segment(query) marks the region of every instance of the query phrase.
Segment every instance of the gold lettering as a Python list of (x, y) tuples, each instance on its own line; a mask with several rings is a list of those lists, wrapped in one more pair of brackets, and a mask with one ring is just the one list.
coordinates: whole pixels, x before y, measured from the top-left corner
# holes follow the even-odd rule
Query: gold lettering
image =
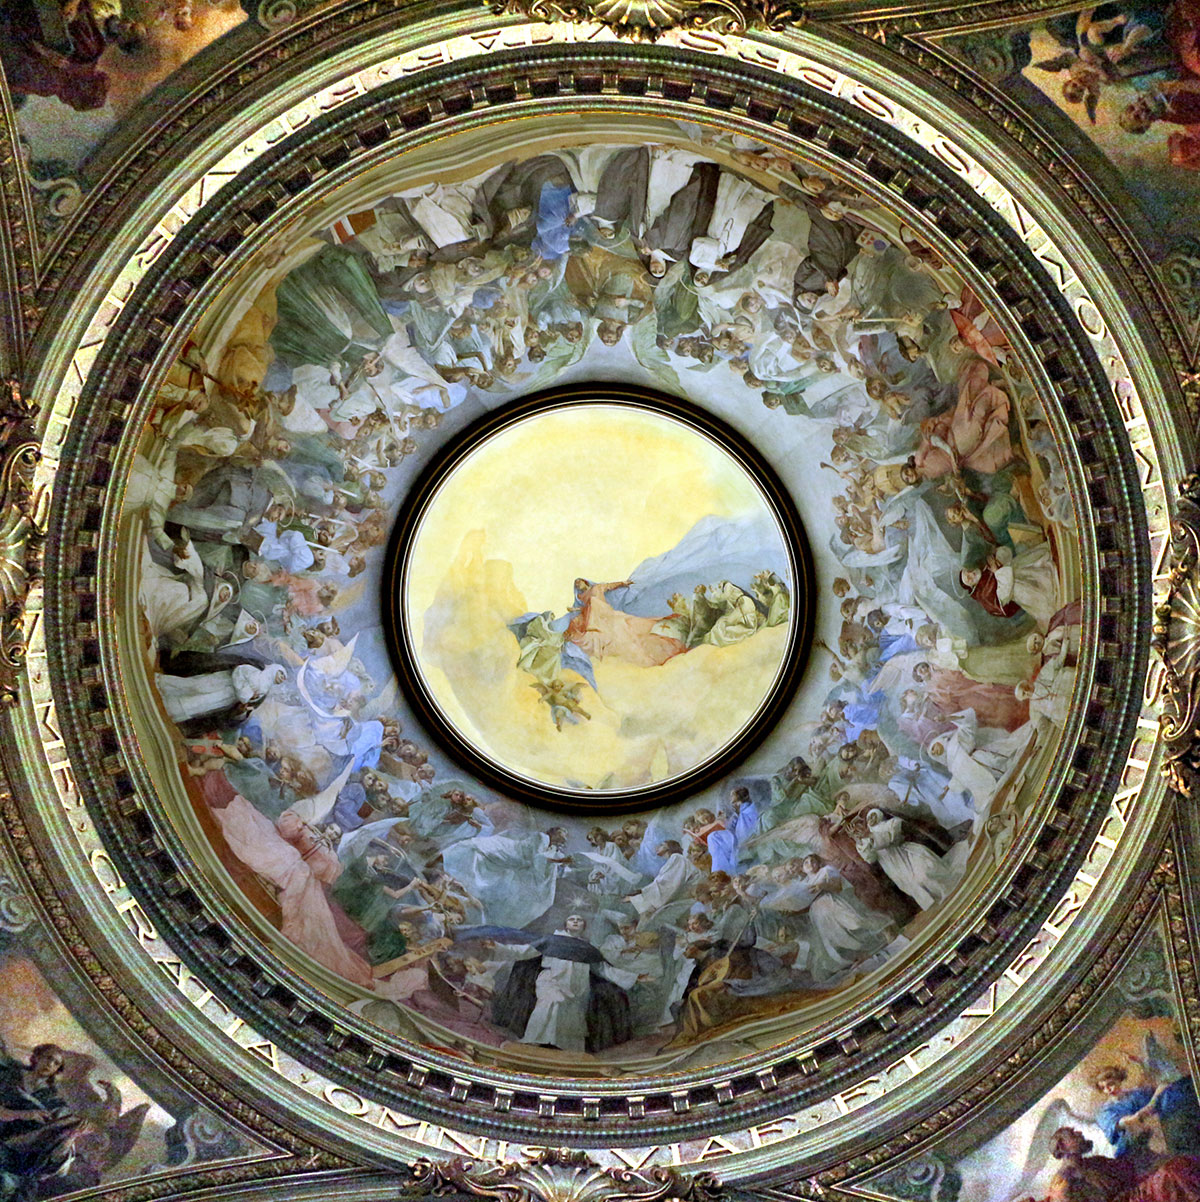
[(70, 764), (65, 761), (52, 767), (51, 773), (57, 785), (61, 797), (64, 802), (72, 806), (78, 803), (78, 792), (74, 776)]
[(652, 1148), (639, 1150), (637, 1155), (632, 1154), (628, 1151), (618, 1146), (611, 1149), (613, 1153), (630, 1168), (636, 1171), (641, 1169), (652, 1157), (656, 1149)]
[(116, 906), (117, 913), (124, 915), (131, 930), (145, 947), (158, 940), (158, 933), (139, 903), (135, 898), (129, 898)]
[(997, 986), (994, 982), (989, 987), (986, 993), (971, 1007), (963, 1011), (963, 1017), (971, 1017), (990, 1018), (996, 1011), (998, 998), (997, 991)]
[(965, 178), (969, 178), (972, 167), (971, 161), (952, 143), (943, 138), (935, 138), (931, 144), (930, 148), (937, 157), (959, 174)]
[(255, 1042), (245, 1045), (245, 1050), (267, 1062), (277, 1074), (282, 1072), (278, 1057), (278, 1050), (274, 1044), (265, 1040)]
[(848, 1114), (860, 1106), (865, 1104), (878, 1094), (879, 1078), (872, 1076), (850, 1090), (834, 1095), (834, 1101), (842, 1114)]
[(475, 1158), (482, 1158), (485, 1154), (487, 1140), (482, 1137), (473, 1137), (445, 1129), (444, 1136), (448, 1144), (462, 1151)]
[(1158, 471), (1158, 465), (1156, 459), (1146, 454), (1142, 446), (1135, 442), (1131, 445), (1135, 455), (1145, 467), (1145, 473), (1141, 481), (1143, 489), (1154, 480)]
[(1054, 271), (1057, 276), (1057, 284), (1060, 290), (1065, 292), (1068, 286), (1076, 282), (1076, 277), (1065, 260), (1058, 253), (1057, 249), (1048, 238), (1039, 246), (1033, 250), (1036, 258)]
[[(1144, 692), (1144, 705), (1155, 706), (1159, 703), (1162, 693), (1165, 677), (1162, 664), (1156, 661), (1148, 672)], [(1151, 719), (1139, 719), (1139, 723), (1143, 720), (1151, 723)], [(1153, 722), (1154, 726), (1157, 727), (1157, 722)]]
[(720, 1158), (732, 1153), (737, 1153), (740, 1149), (723, 1136), (711, 1136), (705, 1143), (695, 1158), (695, 1162), (702, 1162), (707, 1159)]
[(1038, 227), (1030, 213), (1011, 195), (1005, 191), (1003, 195), (1009, 212), (1008, 216), (1009, 222), (1026, 243)]
[(1075, 298), (1074, 309), (1077, 318), (1086, 332), (1094, 338), (1108, 338), (1107, 326), (1097, 307), (1087, 295)]
[(782, 1121), (761, 1124), (751, 1128), (749, 1133), (752, 1147), (758, 1148), (785, 1138), (787, 1133)]
[(56, 709), (53, 702), (47, 702), (40, 709), (39, 723), (44, 733), (43, 740), (43, 748), (63, 743), (61, 732), (57, 725), (56, 716)]
[(408, 1135), (417, 1142), (424, 1142), (425, 1131), (428, 1125), (425, 1121), (416, 1120), (383, 1106), (375, 1117), (375, 1124), (380, 1127), (398, 1133)]
[(878, 93), (866, 87), (859, 86), (851, 93), (850, 98), (855, 105), (871, 115), (886, 121), (894, 123), (896, 119), (896, 113), (893, 107)]
[(814, 65), (800, 66), (796, 73), (801, 81), (821, 90), (832, 93), (836, 90), (839, 84), (839, 76)]
[(737, 51), (738, 57), (744, 61), (754, 63), (776, 69), (780, 68), (780, 58), (779, 54), (764, 47), (756, 45), (739, 45)]
[(89, 863), (94, 875), (106, 894), (109, 895), (122, 889), (124, 884), (111, 859), (105, 850), (98, 848), (90, 852)]
[(360, 1117), (366, 1114), (370, 1108), (368, 1103), (358, 1095), (342, 1086), (330, 1083), (325, 1086), (323, 1095), (326, 1101), (341, 1111), (353, 1117)]

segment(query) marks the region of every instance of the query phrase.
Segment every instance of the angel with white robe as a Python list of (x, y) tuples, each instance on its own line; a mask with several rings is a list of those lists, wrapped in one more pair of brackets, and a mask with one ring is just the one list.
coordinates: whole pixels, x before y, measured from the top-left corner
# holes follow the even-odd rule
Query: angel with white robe
[(996, 565), (992, 569), (996, 581), (997, 603), (1003, 606), (1013, 602), (1043, 625), (1047, 625), (1059, 608), (1058, 580), (1056, 566), (1048, 543), (1043, 542), (1024, 548), (1014, 555), (1013, 548), (1004, 546), (998, 547), (992, 557)]
[(468, 184), (452, 184), (432, 183), (413, 193), (405, 193), (404, 197), (413, 219), (435, 247), (442, 248), (465, 242), (479, 240), (480, 232), (473, 215), (476, 188)]
[(835, 867), (814, 854), (805, 857), (802, 864), (803, 874), (796, 881), (803, 887), (804, 895), (796, 897), (793, 902), (797, 909), (806, 909), (811, 923), (807, 969), (818, 983), (839, 975), (886, 946), (895, 931), (894, 924), (888, 915), (869, 909)]

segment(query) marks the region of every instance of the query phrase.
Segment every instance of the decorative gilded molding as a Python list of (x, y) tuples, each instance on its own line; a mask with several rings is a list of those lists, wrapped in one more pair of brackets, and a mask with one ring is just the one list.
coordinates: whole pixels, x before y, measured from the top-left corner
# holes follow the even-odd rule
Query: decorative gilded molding
[(410, 1178), (400, 1193), (406, 1197), (424, 1197), (460, 1194), (492, 1198), (507, 1202), (701, 1202), (721, 1202), (729, 1196), (712, 1173), (686, 1175), (671, 1167), (652, 1167), (639, 1172), (631, 1168), (602, 1168), (584, 1152), (572, 1149), (539, 1149), (521, 1163), (481, 1162), (459, 1157), (439, 1161), (417, 1160), (409, 1169)]
[(796, 28), (803, 26), (806, 16), (802, 6), (787, 0), (501, 0), (490, 5), (494, 13), (547, 22), (599, 22), (620, 36), (635, 41), (653, 41), (669, 29), (708, 30), (722, 34), (739, 34), (751, 30), (780, 31), (790, 26)]
[[(369, 1125), (441, 1149), (443, 1129), (428, 1120), (448, 1116), (456, 1131), (466, 1123), (480, 1144), (479, 1159), (510, 1158), (521, 1144), (544, 1140), (547, 1118), (563, 1117), (573, 1138), (582, 1138), (571, 1116), (584, 1112), (583, 1085), (555, 1083), (534, 1099), (487, 1081), (473, 1082), (463, 1097), (463, 1062), (440, 1048), (414, 1050), (383, 1043), (352, 1014), (325, 1015), (322, 1003), (261, 957), (234, 959), (216, 910), (205, 906), (165, 847), (132, 830), (153, 791), (139, 789), (136, 775), (115, 762), (111, 774), (60, 794), (88, 855), (104, 855), (137, 898), (143, 922), (162, 942), (149, 949), (156, 963), (187, 961), (192, 977), (227, 1003), (220, 1020), (236, 1005), (239, 1021), (237, 1040), (268, 1048), (272, 1063), (296, 1055), (307, 1068), (290, 1079), (315, 1098)], [(1111, 725), (1094, 731), (1073, 762), (1054, 826), (1046, 825), (1021, 889), (1007, 892), (991, 915), (1015, 913), (1015, 922), (962, 932), (952, 970), (898, 984), (885, 1010), (874, 1002), (846, 1019), (841, 1038), (824, 1040), (800, 1062), (794, 1049), (778, 1049), (731, 1080), (692, 1080), (677, 1091), (656, 1085), (645, 1099), (626, 1097), (627, 1113), (606, 1106), (591, 1130), (601, 1144), (618, 1122), (622, 1142), (631, 1136), (662, 1140), (667, 1130), (679, 1140), (646, 1148), (649, 1155), (695, 1163), (715, 1155), (706, 1132), (729, 1129), (715, 1153), (740, 1154), (821, 1127), (889, 1090), (898, 1075), (922, 1072), (944, 1053), (947, 1043), (923, 1045), (910, 1055), (909, 1024), (931, 1024), (976, 996), (976, 973), (996, 973), (1010, 953), (1023, 948), (1019, 965), (1005, 974), (997, 1009), (1028, 980), (1033, 960), (1049, 953), (1089, 894), (1126, 821), (1123, 811), (1108, 828), (1099, 867), (1092, 866), (1093, 805), (1108, 806), (1090, 787), (1088, 771), (1105, 776), (1099, 749), (1117, 749), (1128, 738)], [(51, 641), (30, 650), (43, 680), (63, 665), (90, 686), (70, 691), (61, 709), (40, 685), (36, 705), (55, 723), (84, 723), (87, 736), (120, 745), (120, 719), (95, 686), (107, 630), (93, 620), (108, 604), (85, 586), (105, 558), (99, 513), (76, 492), (91, 476), (81, 465), (100, 459), (122, 473), (116, 448), (153, 373), (146, 369), (163, 351), (163, 331), (185, 324), (178, 310), (160, 323), (151, 323), (152, 306), (174, 303), (167, 289), (153, 283), (167, 277), (196, 299), (217, 270), (232, 270), (219, 223), (236, 220), (239, 252), (251, 253), (246, 232), (263, 223), (260, 194), (229, 190), (217, 194), (208, 213), (177, 243), (157, 231), (133, 265), (141, 270), (136, 292), (132, 270), (107, 332), (115, 347), (127, 323), (131, 329), (118, 358), (88, 347), (75, 371), (88, 384), (74, 422), (90, 409), (88, 451), (76, 448), (55, 491), (76, 525), (54, 546), (62, 567), (49, 574), (47, 600)], [(837, 143), (835, 160), (871, 161), (873, 174), (919, 216), (927, 210), (944, 228), (944, 237), (969, 226), (976, 258), (994, 265), (987, 278), (998, 288), (1008, 277), (1001, 264), (1022, 253), (1015, 240), (1020, 237), (1042, 263), (1055, 266), (1060, 283), (1034, 284), (1042, 301), (1020, 322), (1023, 335), (1037, 339), (1042, 357), (1055, 363), (1058, 394), (1069, 397), (1073, 413), (1087, 414), (1090, 389), (1083, 370), (1070, 371), (1074, 353), (1041, 314), (1055, 311), (1055, 292), (1087, 311), (1080, 281), (1066, 272), (1039, 226), (1016, 229), (1005, 217), (980, 215), (974, 198), (982, 194), (982, 172), (964, 176), (973, 189), (969, 203), (946, 172), (931, 163), (932, 179), (916, 181), (902, 166), (912, 167), (885, 138), (869, 138), (852, 113), (837, 110), (843, 137)], [(1145, 643), (1130, 658), (1117, 650), (1133, 643), (1132, 630), (1151, 616), (1136, 582), (1142, 570), (1132, 529), (1120, 519), (1122, 501), (1113, 484), (1123, 470), (1088, 417), (1092, 433), (1078, 445), (1092, 483), (1091, 501), (1098, 509), (1112, 503), (1114, 547), (1099, 586), (1109, 603), (1097, 622), (1101, 649), (1113, 668), (1095, 715), (1106, 723), (1132, 722), (1114, 696), (1142, 696), (1141, 681), (1127, 694), (1122, 672), (1144, 673)], [(405, 107), (387, 95), (387, 112), (404, 112), (394, 143), (374, 145), (371, 154), (394, 153), (408, 126), (429, 138), (440, 123), (459, 119), (468, 111), (507, 113), (504, 87), (486, 87), (487, 76), (473, 65), (449, 68), (419, 88), (414, 80), (404, 88)], [(291, 164), (288, 186), (307, 191), (358, 166), (343, 159), (350, 123), (342, 113), (335, 127), (307, 126), (302, 162)], [(819, 128), (832, 109), (814, 97), (785, 97), (758, 79), (756, 100), (774, 119), (755, 123), (774, 139), (793, 129)], [(662, 81), (638, 61), (640, 47), (606, 48), (606, 74), (618, 91), (632, 83), (644, 106), (663, 103)], [(547, 89), (559, 100), (585, 106), (592, 75), (565, 69), (547, 77)], [(674, 67), (674, 80), (685, 79), (697, 108), (705, 96), (725, 97), (730, 80)], [(1021, 912), (1038, 903), (1047, 908), (1064, 889), (1071, 891), (1044, 932)], [(1088, 882), (1050, 881), (1050, 870), (1064, 872), (1082, 856)], [(1122, 374), (1113, 386), (1134, 414), (1140, 405), (1133, 382)], [(540, 52), (567, 67), (589, 62), (585, 51)], [(814, 67), (800, 59), (781, 59), (778, 73), (794, 79)], [(354, 1048), (353, 1060), (328, 1054), (335, 1041)], [(522, 26), (511, 36), (523, 38), (542, 34), (537, 26)], [(896, 125), (909, 130), (918, 118), (893, 114)], [(54, 420), (66, 425), (65, 391), (65, 386)], [(872, 113), (885, 102), (872, 94), (861, 109)], [(338, 148), (330, 167), (318, 153), (328, 145)], [(1107, 333), (1094, 325), (1090, 337), (1107, 348)], [(1156, 452), (1148, 432), (1143, 452), (1154, 463)], [(333, 1076), (333, 1083), (307, 1070), (315, 1064)], [(319, 1030), (318, 1020), (332, 1023), (332, 1037)], [(82, 812), (98, 820), (96, 827), (85, 827)], [(449, 107), (441, 102), (445, 95), (463, 98)], [(944, 165), (964, 175), (960, 159)], [(898, 1047), (904, 1049), (903, 1060), (888, 1061)], [(1109, 363), (1124, 367), (1115, 348)], [(1143, 485), (1143, 492), (1160, 488), (1156, 482)], [(991, 1021), (972, 1014), (967, 1023)], [(356, 120), (373, 120), (366, 108)], [(969, 205), (956, 220), (957, 204)], [(256, 1032), (270, 1030), (272, 1043)], [(1129, 597), (1125, 610), (1113, 603)]]
[(41, 580), (43, 545), (50, 499), (48, 488), (33, 488), (33, 474), (42, 457), (33, 425), (39, 406), (24, 396), (18, 381), (9, 378), (0, 393), (0, 571), (0, 706), (12, 706), (17, 700), (19, 681), (26, 654), (24, 627), (25, 604), (31, 587)]
[(1167, 578), (1167, 594), (1155, 610), (1152, 644), (1164, 664), (1163, 685), (1164, 711), (1160, 719), (1166, 754), (1163, 771), (1171, 788), (1188, 799), (1200, 792), (1200, 729), (1196, 726), (1200, 709), (1200, 472), (1193, 472), (1180, 483), (1178, 510), (1171, 527), (1171, 565)]

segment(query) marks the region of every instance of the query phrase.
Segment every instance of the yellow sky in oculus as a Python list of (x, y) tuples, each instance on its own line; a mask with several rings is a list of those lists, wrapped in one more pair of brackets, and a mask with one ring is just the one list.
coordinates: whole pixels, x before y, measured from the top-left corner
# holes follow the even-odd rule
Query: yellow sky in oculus
[(766, 505), (756, 484), (734, 457), (696, 429), (666, 416), (630, 407), (583, 402), (533, 415), (501, 431), (477, 447), (440, 486), (415, 535), (408, 576), (409, 619), (419, 644), (420, 621), (465, 538), (482, 531), (484, 556), (511, 564), (513, 581), (530, 610), (563, 612), (570, 606), (574, 579), (621, 580), (643, 560), (669, 550), (705, 516), (738, 517)]

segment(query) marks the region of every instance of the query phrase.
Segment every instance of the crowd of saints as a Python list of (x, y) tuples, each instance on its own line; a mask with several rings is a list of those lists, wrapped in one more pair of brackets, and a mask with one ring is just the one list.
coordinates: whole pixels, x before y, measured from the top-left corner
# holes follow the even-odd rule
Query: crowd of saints
[[(869, 973), (906, 946), (979, 858), (1002, 858), (1022, 819), (1021, 789), (1068, 714), (1083, 620), (1069, 565), (1075, 522), (1050, 425), (1003, 332), (971, 290), (916, 235), (864, 196), (758, 145), (703, 146), (680, 128), (679, 144), (597, 145), (513, 160), (470, 178), (402, 190), (310, 237), (213, 346), (187, 345), (157, 403), (128, 487), (124, 518), (142, 531), (140, 617), (160, 718), (176, 736), (183, 778), (233, 877), (300, 952), (371, 997), (416, 1017), (431, 1037), (607, 1056), (685, 1048), (748, 1020), (774, 1016)], [(823, 514), (805, 512), (821, 583), (816, 707), (783, 723), (742, 768), (692, 801), (627, 820), (551, 817), (478, 784), (424, 737), (393, 677), (375, 601), (393, 511), (449, 414), (584, 374), (595, 351), (679, 396), (727, 393), (748, 406), (764, 442), (803, 437), (809, 489), (824, 488)], [(674, 598), (637, 645), (683, 656), (706, 639), (763, 640), (788, 617), (788, 583), (765, 571)], [(568, 618), (529, 613), (507, 649), (548, 692), (549, 723), (586, 723), (589, 694), (563, 677), (572, 613), (613, 604), (620, 582), (580, 579)]]

